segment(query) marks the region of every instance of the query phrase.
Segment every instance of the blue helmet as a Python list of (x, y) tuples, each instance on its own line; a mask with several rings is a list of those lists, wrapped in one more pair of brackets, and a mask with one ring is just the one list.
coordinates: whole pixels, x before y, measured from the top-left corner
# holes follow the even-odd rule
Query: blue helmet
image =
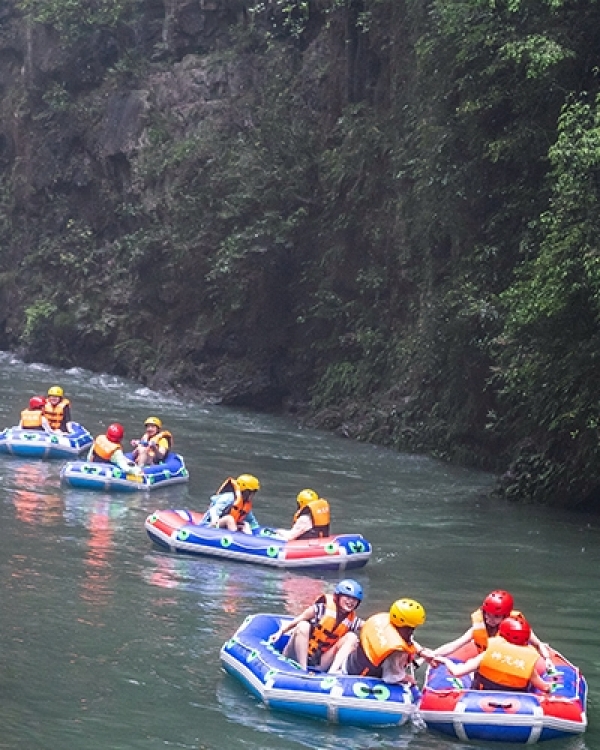
[(337, 584), (334, 590), (334, 594), (339, 595), (345, 595), (350, 596), (356, 599), (360, 602), (363, 600), (363, 590), (361, 585), (356, 581), (352, 579), (344, 579)]

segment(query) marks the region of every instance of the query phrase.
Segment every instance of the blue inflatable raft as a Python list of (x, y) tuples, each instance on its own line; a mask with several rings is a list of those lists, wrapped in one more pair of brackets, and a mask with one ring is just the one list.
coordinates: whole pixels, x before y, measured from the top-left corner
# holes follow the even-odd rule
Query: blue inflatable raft
[(313, 539), (286, 541), (275, 536), (273, 529), (259, 528), (248, 534), (210, 527), (202, 522), (204, 514), (186, 510), (158, 510), (146, 518), (145, 527), (149, 537), (157, 546), (170, 552), (197, 555), (205, 555), (282, 568), (317, 568), (325, 570), (345, 570), (365, 566), (372, 553), (371, 544), (359, 534), (343, 534)]
[(268, 642), (268, 638), (279, 629), (281, 624), (293, 618), (266, 614), (257, 614), (248, 617), (230, 640), (223, 645), (220, 656), (224, 669), (243, 683), (249, 691), (271, 708), (340, 724), (363, 726), (403, 725), (415, 714), (419, 691), (406, 685), (389, 685), (378, 679), (369, 677), (332, 675), (304, 671), (296, 662), (283, 656), (281, 652), (290, 636), (284, 634), (275, 645)]
[(72, 430), (67, 433), (58, 434), (48, 433), (42, 430), (23, 429), (17, 426), (4, 429), (0, 434), (0, 453), (27, 458), (48, 458), (69, 459), (77, 456), (90, 447), (93, 441), (91, 434), (80, 424), (71, 421)]
[(63, 483), (75, 488), (119, 492), (129, 492), (146, 491), (171, 485), (184, 483), (189, 481), (189, 473), (185, 466), (184, 461), (181, 455), (172, 453), (168, 455), (165, 462), (143, 468), (143, 476), (128, 473), (111, 464), (105, 463), (82, 461), (67, 462), (61, 471), (60, 476)]

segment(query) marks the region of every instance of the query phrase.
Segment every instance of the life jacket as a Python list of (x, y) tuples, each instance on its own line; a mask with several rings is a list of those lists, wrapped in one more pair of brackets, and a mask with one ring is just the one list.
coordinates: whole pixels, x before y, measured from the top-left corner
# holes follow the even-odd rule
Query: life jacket
[[(483, 611), (480, 608), (471, 614), (473, 633), (473, 640), (479, 652), (485, 651), (488, 645), (489, 635), (483, 615)], [(512, 610), (509, 616), (512, 618), (523, 619), (523, 615), (520, 611)]]
[(529, 645), (523, 646), (515, 645), (508, 642), (500, 636), (491, 637), (477, 672), (486, 682), (503, 689), (525, 691), (528, 687), (539, 655), (535, 648)]
[(297, 537), (298, 539), (319, 538), (330, 536), (330, 507), (328, 501), (320, 498), (307, 504), (296, 512), (293, 518), (294, 524), (299, 517), (307, 512), (310, 514), (313, 525), (311, 529)]
[(162, 430), (155, 435), (151, 437), (146, 433), (144, 435), (142, 439), (147, 442), (150, 442), (150, 440), (158, 444), (161, 439), (166, 439), (168, 443), (169, 449), (171, 449), (173, 444), (173, 437), (171, 433), (166, 430)]
[(43, 417), (42, 411), (38, 409), (36, 410), (26, 409), (21, 412), (21, 425), (23, 429), (36, 429), (40, 430), (43, 429), (42, 421)]
[(382, 612), (368, 618), (361, 629), (359, 646), (349, 658), (348, 663), (353, 665), (348, 671), (352, 674), (368, 675), (380, 677), (382, 672), (381, 665), (386, 658), (396, 651), (401, 651), (407, 654), (411, 659), (416, 653), (417, 649), (415, 645), (404, 640), (396, 628), (391, 624), (388, 612)]
[(169, 452), (172, 448), (173, 442), (173, 437), (171, 433), (166, 430), (162, 430), (152, 437), (145, 433), (142, 439), (147, 442), (153, 441), (158, 445), (160, 440), (163, 439), (167, 440), (168, 445), (168, 449), (163, 459), (161, 460), (166, 460), (167, 456)]
[(92, 461), (110, 463), (112, 457), (117, 450), (122, 450), (121, 444), (110, 441), (106, 435), (102, 434), (102, 435), (97, 436), (92, 447)]
[(350, 631), (352, 624), (356, 619), (356, 615), (354, 611), (347, 613), (340, 621), (340, 614), (336, 602), (335, 597), (331, 595), (325, 595), (325, 601), (326, 609), (319, 621), (312, 626), (308, 646), (308, 656), (313, 658), (328, 651), (343, 635)]
[(47, 400), (44, 406), (43, 414), (47, 419), (52, 429), (62, 429), (63, 420), (66, 407), (71, 405), (68, 399), (63, 398), (55, 407)]
[(233, 492), (235, 497), (234, 502), (226, 513), (233, 517), (238, 527), (242, 526), (247, 516), (252, 510), (252, 500), (244, 498), (236, 480), (232, 478), (228, 478), (221, 486), (216, 493), (218, 495), (228, 492)]

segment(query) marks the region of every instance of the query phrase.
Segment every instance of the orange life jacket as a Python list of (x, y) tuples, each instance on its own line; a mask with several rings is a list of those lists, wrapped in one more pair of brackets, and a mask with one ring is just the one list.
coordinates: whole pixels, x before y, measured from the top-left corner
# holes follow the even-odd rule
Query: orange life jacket
[(352, 611), (346, 614), (340, 622), (339, 617), (339, 613), (334, 596), (330, 595), (325, 595), (325, 602), (326, 608), (323, 616), (316, 624), (312, 626), (308, 646), (308, 656), (313, 657), (318, 654), (326, 653), (336, 642), (340, 638), (348, 632), (356, 618), (356, 613)]
[(252, 500), (244, 498), (237, 482), (234, 478), (229, 478), (221, 485), (216, 494), (219, 495), (228, 492), (233, 492), (235, 499), (233, 503), (230, 507), (227, 513), (233, 517), (238, 527), (242, 526), (247, 516), (252, 510)]
[[(161, 439), (167, 440), (168, 447), (166, 452), (163, 458), (158, 460), (166, 460), (168, 454), (172, 447), (173, 443), (173, 437), (171, 433), (166, 430), (162, 430), (152, 437), (151, 437), (146, 433), (143, 435), (142, 440), (148, 442), (153, 441), (157, 445), (159, 445)], [(151, 455), (154, 459), (154, 451), (151, 451)]]
[(415, 645), (404, 640), (396, 628), (391, 624), (388, 611), (368, 617), (362, 628), (360, 635), (360, 647), (371, 666), (366, 666), (360, 674), (366, 675), (371, 672), (371, 667), (379, 668), (384, 660), (394, 652), (399, 651), (405, 652), (411, 657), (415, 654), (417, 649)]
[(313, 528), (299, 536), (298, 539), (319, 538), (329, 536), (330, 532), (330, 507), (327, 500), (320, 498), (307, 504), (296, 512), (293, 518), (294, 524), (302, 514), (308, 511), (311, 517)]
[(166, 439), (168, 443), (169, 451), (172, 447), (173, 443), (173, 437), (171, 433), (166, 430), (162, 430), (155, 435), (151, 437), (146, 433), (143, 435), (142, 440), (148, 442), (152, 441), (158, 444), (161, 439)]
[(112, 457), (117, 450), (123, 450), (120, 444), (111, 442), (106, 435), (103, 434), (96, 437), (93, 446), (93, 450), (92, 461), (110, 463)]
[(67, 406), (70, 406), (70, 400), (63, 398), (55, 407), (48, 401), (45, 402), (43, 414), (47, 419), (52, 429), (62, 429), (61, 425), (63, 424), (64, 412)]
[(43, 429), (42, 421), (43, 415), (41, 410), (37, 409), (37, 410), (26, 409), (21, 412), (21, 427), (24, 429)]
[(489, 643), (477, 671), (483, 678), (509, 690), (527, 690), (539, 655), (533, 645), (522, 646), (511, 644), (499, 635), (489, 639)]
[[(483, 615), (483, 611), (480, 608), (471, 614), (473, 633), (473, 640), (479, 652), (485, 651), (488, 645), (489, 638), (488, 633)], [(514, 610), (508, 615), (512, 618), (523, 619), (523, 616), (521, 612)]]

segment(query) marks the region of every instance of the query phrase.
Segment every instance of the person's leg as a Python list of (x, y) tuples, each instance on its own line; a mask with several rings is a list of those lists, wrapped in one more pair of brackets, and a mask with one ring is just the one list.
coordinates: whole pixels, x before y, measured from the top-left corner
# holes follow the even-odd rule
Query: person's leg
[(232, 532), (238, 531), (237, 526), (234, 517), (228, 514), (220, 518), (217, 523), (217, 528), (225, 528)]
[[(353, 633), (348, 632), (325, 654), (321, 660), (321, 667), (330, 674), (342, 674), (344, 666), (349, 655), (354, 652), (358, 645), (359, 641), (358, 637)], [(327, 662), (329, 666), (326, 666)]]
[(297, 624), (292, 632), (289, 641), (283, 651), (284, 656), (295, 660), (303, 669), (307, 670), (308, 656), (308, 647), (310, 635), (310, 622), (303, 621)]
[(138, 446), (136, 450), (137, 455), (135, 455), (135, 462), (138, 466), (142, 467), (151, 465), (153, 462), (148, 446)]

